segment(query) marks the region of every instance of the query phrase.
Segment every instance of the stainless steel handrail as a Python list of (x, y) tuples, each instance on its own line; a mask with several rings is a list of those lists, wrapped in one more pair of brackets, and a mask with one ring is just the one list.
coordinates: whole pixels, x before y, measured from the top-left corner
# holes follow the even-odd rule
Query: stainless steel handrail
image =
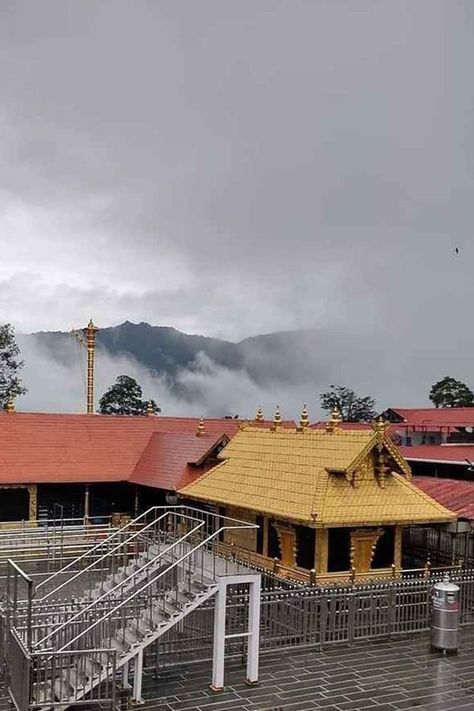
[[(189, 551), (183, 556), (153, 578), (136, 591), (130, 595), (102, 617), (96, 620), (78, 635), (61, 647), (59, 651), (62, 651), (77, 641), (127, 604), (136, 597), (141, 594), (163, 576), (182, 563), (194, 553), (205, 546), (222, 532), (226, 530), (243, 529), (257, 529), (259, 525), (247, 523), (243, 525), (227, 527), (228, 526), (221, 527), (199, 544)], [(194, 532), (191, 532), (181, 538), (177, 543), (179, 543)], [(64, 623), (65, 628), (68, 623)], [(47, 636), (44, 641), (49, 638)], [(214, 579), (216, 577), (214, 572)], [(75, 618), (73, 617), (69, 622)]]
[[(94, 560), (85, 568), (79, 571), (71, 578), (67, 580), (36, 601), (41, 602), (48, 598), (52, 595), (56, 595), (61, 589), (70, 584), (75, 580), (112, 555), (132, 542), (167, 516), (171, 512), (167, 512), (153, 520), (143, 528), (133, 534), (100, 557)], [(99, 546), (97, 546), (87, 551), (89, 552), (72, 562), (77, 563), (83, 559)], [(69, 566), (66, 566), (49, 578), (50, 582), (57, 574), (64, 573)], [(48, 580), (38, 583), (37, 589), (43, 586)], [(111, 536), (107, 539), (109, 541), (115, 536)], [(123, 532), (126, 526), (119, 530)]]
[[(113, 597), (113, 593), (125, 585), (134, 578), (141, 574), (148, 568), (155, 564), (160, 557), (169, 552), (179, 545), (190, 536), (196, 533), (199, 529), (203, 527), (205, 522), (201, 520), (194, 528), (165, 549), (143, 566), (119, 583), (86, 606), (68, 620), (45, 637), (37, 642), (35, 646), (42, 645), (48, 640), (60, 632), (82, 615), (95, 607), (99, 607), (100, 602), (109, 597)], [(136, 596), (133, 594), (130, 599)]]
[(145, 517), (157, 507), (152, 507), (136, 518), (130, 521), (122, 527), (117, 530), (105, 539), (94, 546), (85, 553), (75, 559), (65, 566), (59, 571), (57, 571), (44, 581), (37, 585), (37, 589), (48, 583), (61, 573), (63, 573), (75, 564), (79, 564), (84, 558), (91, 555), (96, 550), (107, 543), (112, 539), (122, 534), (126, 530), (136, 525), (138, 521)]

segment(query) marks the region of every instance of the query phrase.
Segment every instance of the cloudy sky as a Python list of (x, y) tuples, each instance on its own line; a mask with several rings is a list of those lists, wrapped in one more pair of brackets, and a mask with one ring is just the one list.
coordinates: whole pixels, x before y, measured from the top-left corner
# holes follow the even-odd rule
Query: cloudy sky
[(474, 382), (472, 316), (474, 249), (474, 82), (474, 3), (468, 0), (44, 0), (5, 0), (0, 5), (0, 313), (20, 331), (82, 326), (92, 314), (100, 326), (129, 320), (171, 325), (183, 330), (233, 339), (281, 329), (318, 328), (330, 343), (332, 333), (351, 333), (355, 344), (350, 358), (363, 370), (362, 353), (387, 366), (379, 380), (416, 374), (451, 374)]

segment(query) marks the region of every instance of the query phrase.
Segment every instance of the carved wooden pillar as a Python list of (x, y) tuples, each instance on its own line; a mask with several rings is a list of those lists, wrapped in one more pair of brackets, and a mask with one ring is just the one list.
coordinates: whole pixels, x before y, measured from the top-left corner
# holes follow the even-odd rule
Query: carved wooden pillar
[(279, 521), (274, 523), (277, 532), (281, 555), (281, 564), (287, 567), (295, 567), (296, 563), (296, 532), (294, 528), (291, 524), (285, 523)]
[(351, 532), (351, 566), (358, 572), (366, 572), (370, 570), (371, 565), (376, 546), (379, 539), (383, 533), (383, 529), (356, 529)]
[(402, 540), (403, 526), (395, 526), (394, 547), (394, 565), (397, 570), (401, 569), (402, 565)]
[(315, 561), (314, 565), (317, 575), (323, 575), (327, 573), (328, 565), (328, 538), (329, 530), (325, 528), (323, 529), (315, 529), (315, 534), (316, 538), (315, 543)]
[(29, 501), (29, 521), (36, 521), (37, 517), (37, 485), (28, 485)]

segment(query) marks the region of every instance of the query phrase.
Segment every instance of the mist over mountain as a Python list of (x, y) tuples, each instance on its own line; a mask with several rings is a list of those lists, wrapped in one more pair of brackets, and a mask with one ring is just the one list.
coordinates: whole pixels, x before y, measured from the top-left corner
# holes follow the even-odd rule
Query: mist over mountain
[[(274, 382), (294, 382), (313, 374), (315, 364), (309, 364), (306, 355), (311, 348), (316, 346), (318, 338), (317, 330), (286, 331), (250, 337), (236, 343), (221, 339), (183, 333), (173, 327), (153, 326), (144, 322), (136, 324), (127, 321), (117, 326), (99, 329), (97, 336), (98, 360), (103, 352), (112, 357), (131, 358), (151, 374), (165, 379), (170, 387), (179, 389), (178, 374), (186, 370), (198, 370), (203, 368), (205, 362), (234, 371), (244, 371), (258, 386)], [(28, 348), (29, 341), (34, 341), (38, 346), (50, 353), (51, 358), (65, 364), (71, 361), (71, 348), (74, 342), (74, 334), (62, 332), (39, 332), (21, 336), (22, 348)]]
[[(253, 417), (257, 406), (263, 406), (268, 417), (278, 403), (287, 417), (298, 417), (302, 404), (307, 402), (313, 419), (320, 418), (319, 394), (333, 383), (353, 387), (359, 394), (374, 396), (380, 409), (392, 405), (421, 405), (427, 402), (429, 387), (441, 373), (438, 362), (429, 361), (422, 377), (412, 372), (412, 355), (399, 348), (396, 333), (386, 329), (376, 339), (368, 337), (360, 330), (324, 328), (278, 332), (250, 337), (238, 342), (184, 333), (173, 328), (126, 321), (118, 326), (101, 328), (97, 335), (96, 380), (96, 401), (121, 373), (135, 377), (143, 387), (144, 397), (156, 399), (166, 415), (189, 415)], [(53, 411), (83, 411), (85, 399), (85, 349), (72, 334), (63, 332), (40, 332), (17, 337), (25, 363), (23, 379), (29, 391), (18, 403), (19, 409)]]

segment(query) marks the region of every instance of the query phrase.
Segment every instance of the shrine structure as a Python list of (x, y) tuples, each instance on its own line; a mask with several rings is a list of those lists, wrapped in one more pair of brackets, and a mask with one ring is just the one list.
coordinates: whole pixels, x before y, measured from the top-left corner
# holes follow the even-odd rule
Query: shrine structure
[(224, 515), (257, 523), (260, 528), (229, 532), (221, 544), (224, 549), (230, 546), (235, 555), (262, 567), (273, 568), (277, 560), (279, 572), (304, 579), (312, 576), (318, 580), (334, 581), (351, 574), (355, 576), (386, 576), (402, 568), (402, 532), (404, 527), (416, 524), (448, 525), (456, 516), (412, 484), (410, 467), (386, 432), (386, 423), (380, 420), (368, 429), (348, 429), (342, 426), (340, 415), (335, 411), (324, 429), (311, 429), (305, 407), (298, 427), (290, 429), (281, 427), (281, 415), (278, 410), (271, 428), (260, 427), (258, 421), (243, 425), (218, 456), (220, 463), (180, 490), (180, 496), (213, 506)]

